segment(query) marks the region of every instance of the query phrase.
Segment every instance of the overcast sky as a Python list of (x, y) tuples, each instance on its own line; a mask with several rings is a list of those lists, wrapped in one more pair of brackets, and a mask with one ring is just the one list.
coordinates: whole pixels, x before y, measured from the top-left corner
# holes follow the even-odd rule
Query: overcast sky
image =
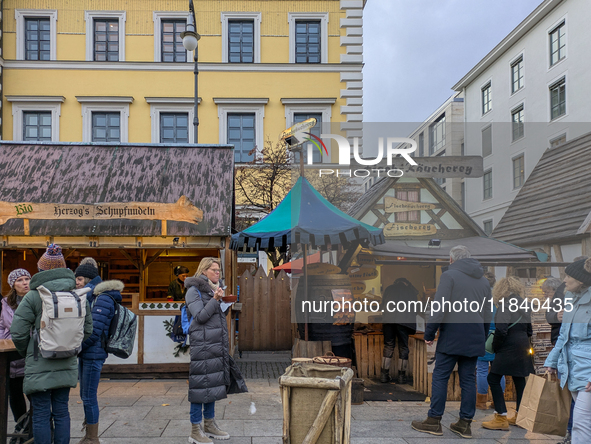
[(422, 122), (444, 102), (454, 92), (450, 89), (456, 83), (515, 27), (540, 4), (542, 0), (368, 0), (364, 12), (364, 122)]

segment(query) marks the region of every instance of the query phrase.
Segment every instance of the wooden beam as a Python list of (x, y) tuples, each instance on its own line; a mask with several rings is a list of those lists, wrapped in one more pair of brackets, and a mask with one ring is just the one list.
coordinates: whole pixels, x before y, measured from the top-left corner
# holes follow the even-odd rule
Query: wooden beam
[[(564, 262), (562, 253), (561, 246), (557, 244), (555, 244), (554, 246), (553, 244), (553, 249), (555, 257), (558, 262)], [(561, 280), (564, 280), (565, 276), (566, 276), (564, 267), (558, 267), (559, 274)]]
[(29, 236), (30, 234), (29, 219), (23, 219), (24, 230), (24, 234), (25, 236)]
[(157, 251), (154, 256), (153, 256), (148, 260), (146, 261), (145, 266), (146, 268), (156, 260), (160, 255), (166, 251), (166, 249), (161, 249)]
[(122, 255), (130, 261), (135, 267), (139, 269), (140, 267), (138, 261), (131, 256), (127, 251), (121, 248), (120, 247), (119, 251)]
[(67, 251), (68, 252), (64, 254), (64, 259), (66, 259), (73, 254), (76, 250), (75, 248), (73, 249), (71, 249)]
[(333, 410), (339, 391), (333, 390), (329, 390), (326, 395), (321, 405), (317, 416), (302, 443), (303, 444), (315, 444), (320, 436)]
[(167, 221), (165, 220), (161, 220), (161, 235), (163, 236), (167, 236)]
[(30, 250), (37, 260), (39, 260), (40, 256), (35, 249), (32, 248), (28, 249)]
[(138, 348), (137, 352), (138, 360), (138, 364), (144, 364), (144, 342), (145, 338), (144, 331), (144, 316), (139, 314), (138, 321)]
[(586, 256), (591, 257), (591, 233), (587, 233), (586, 237), (583, 238), (582, 243), (582, 255)]
[(385, 225), (391, 222), (381, 213), (381, 212), (374, 208), (371, 211), (378, 219), (381, 223)]
[(349, 267), (354, 257), (360, 252), (362, 248), (361, 244), (357, 241), (356, 246), (354, 242), (347, 250), (338, 265), (341, 270), (341, 273), (347, 273)]

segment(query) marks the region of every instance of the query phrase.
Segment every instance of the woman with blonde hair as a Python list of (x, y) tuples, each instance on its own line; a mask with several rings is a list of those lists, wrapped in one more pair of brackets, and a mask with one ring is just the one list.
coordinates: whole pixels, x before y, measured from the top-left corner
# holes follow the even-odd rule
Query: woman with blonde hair
[(494, 430), (509, 430), (509, 424), (515, 425), (515, 417), (507, 418), (507, 410), (501, 385), (502, 376), (512, 376), (516, 391), (516, 407), (518, 411), (526, 383), (526, 377), (534, 371), (530, 343), (532, 331), (530, 310), (525, 309), (524, 297), (525, 287), (517, 277), (505, 277), (496, 283), (492, 291), (494, 303), (497, 307), (494, 321), (496, 327), (494, 335), (493, 346), (495, 356), (487, 379), (492, 393), (495, 410), (494, 420), (483, 422), (483, 428)]
[(230, 438), (229, 434), (219, 428), (215, 421), (215, 401), (227, 398), (226, 387), (230, 385), (230, 370), (228, 333), (225, 315), (221, 308), (221, 302), (224, 291), (220, 284), (221, 260), (211, 257), (206, 257), (201, 260), (194, 277), (185, 279), (184, 284), (187, 289), (185, 299), (188, 313), (192, 318), (189, 332), (190, 338), (190, 368), (189, 387), (190, 417), (192, 428), (189, 443), (212, 443), (210, 438), (226, 440)]

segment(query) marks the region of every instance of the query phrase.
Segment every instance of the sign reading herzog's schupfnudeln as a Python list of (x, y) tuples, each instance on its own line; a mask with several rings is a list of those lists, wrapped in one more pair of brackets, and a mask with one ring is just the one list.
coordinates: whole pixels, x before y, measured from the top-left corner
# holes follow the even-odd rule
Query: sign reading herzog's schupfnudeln
[(173, 204), (145, 202), (112, 203), (80, 204), (34, 203), (30, 202), (22, 203), (0, 202), (0, 224), (4, 224), (7, 220), (16, 218), (27, 219), (38, 219), (57, 220), (66, 219), (89, 220), (112, 220), (123, 219), (146, 220), (167, 220), (192, 223), (196, 224), (203, 220), (203, 211), (195, 206), (186, 196), (181, 196), (177, 202)]

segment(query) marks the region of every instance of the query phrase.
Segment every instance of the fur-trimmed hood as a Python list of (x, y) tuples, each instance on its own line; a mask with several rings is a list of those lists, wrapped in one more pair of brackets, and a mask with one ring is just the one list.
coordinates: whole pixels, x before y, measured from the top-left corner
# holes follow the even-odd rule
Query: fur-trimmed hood
[(184, 285), (187, 290), (191, 287), (195, 286), (201, 293), (205, 292), (206, 293), (213, 293), (213, 291), (209, 285), (207, 278), (203, 275), (197, 277), (189, 277), (184, 280)]
[(106, 292), (115, 291), (121, 292), (124, 288), (124, 283), (119, 280), (107, 280), (109, 281), (104, 281), (95, 286), (94, 293), (96, 295)]

